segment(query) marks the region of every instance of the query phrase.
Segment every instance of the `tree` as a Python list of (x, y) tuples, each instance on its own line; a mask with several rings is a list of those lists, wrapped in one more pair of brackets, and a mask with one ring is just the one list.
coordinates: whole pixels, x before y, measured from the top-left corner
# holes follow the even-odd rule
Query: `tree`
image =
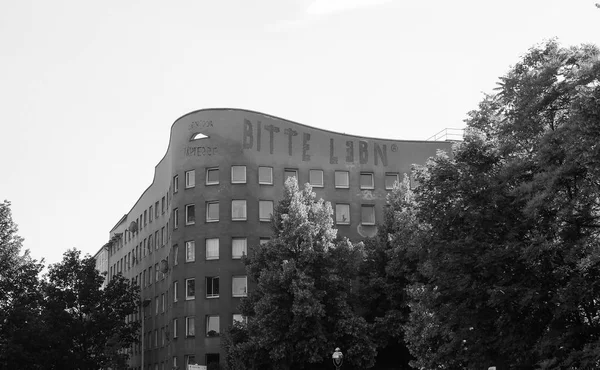
[(501, 80), (498, 93), (485, 97), (477, 110), (469, 114), (464, 142), (456, 146), (451, 157), (439, 154), (420, 170), (417, 177), (421, 185), (416, 191), (418, 222), (428, 230), (420, 235), (416, 252), (423, 256), (417, 267), (424, 279), (410, 284), (410, 318), (405, 327), (407, 339), (417, 367), (426, 369), (479, 368), (495, 365), (501, 369), (518, 368), (562, 369), (567, 368), (598, 368), (600, 364), (600, 148), (600, 52), (595, 46), (561, 48), (554, 40), (532, 49)]
[(248, 275), (257, 285), (241, 303), (241, 312), (248, 317), (248, 324), (231, 328), (225, 336), (228, 365), (234, 369), (317, 369), (330, 364), (332, 353), (337, 346), (341, 347), (345, 355), (344, 366), (348, 369), (364, 369), (373, 366), (375, 347), (369, 335), (369, 327), (365, 320), (356, 314), (351, 304), (353, 297), (352, 285), (363, 257), (361, 247), (352, 245), (349, 241), (336, 239), (337, 230), (333, 229), (331, 204), (316, 199), (308, 183), (303, 191), (299, 190), (295, 178), (286, 180), (284, 199), (276, 206), (272, 221), (274, 236), (268, 243), (254, 247), (253, 253), (245, 260)]
[(52, 345), (43, 353), (47, 369), (84, 369), (121, 368), (125, 367), (129, 349), (138, 339), (139, 322), (127, 319), (139, 311), (139, 288), (120, 275), (115, 276), (104, 289), (100, 289), (104, 278), (96, 269), (94, 257), (88, 256), (82, 258), (78, 250), (70, 250), (65, 253), (61, 262), (50, 266), (45, 287), (46, 302), (43, 315), (47, 337)]
[(22, 243), (23, 239), (17, 234), (18, 229), (12, 218), (10, 203), (6, 200), (0, 204), (0, 369), (6, 369), (23, 368), (34, 369), (38, 368), (36, 359), (40, 343), (38, 336), (40, 324), (39, 315), (42, 299), (40, 291), (40, 281), (38, 276), (43, 266), (31, 258), (27, 250), (21, 255)]

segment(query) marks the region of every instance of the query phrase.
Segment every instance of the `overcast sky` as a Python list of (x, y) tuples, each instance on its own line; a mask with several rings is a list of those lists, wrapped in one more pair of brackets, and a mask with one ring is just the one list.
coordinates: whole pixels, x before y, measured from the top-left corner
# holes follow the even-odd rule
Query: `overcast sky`
[(53, 264), (61, 259), (63, 251), (75, 247), (93, 255), (108, 240), (108, 232), (152, 182), (154, 167), (166, 152), (171, 124), (182, 115), (201, 108), (226, 107), (254, 110), (324, 129), (366, 136), (422, 140), (447, 127), (463, 127), (467, 111), (475, 109), (484, 92), (492, 92), (497, 80), (532, 46), (556, 36), (564, 46), (591, 42), (600, 45), (600, 11), (593, 0), (411, 1), (387, 0), (278, 0), (162, 1), (0, 0), (0, 198), (11, 200), (14, 219), (34, 257)]

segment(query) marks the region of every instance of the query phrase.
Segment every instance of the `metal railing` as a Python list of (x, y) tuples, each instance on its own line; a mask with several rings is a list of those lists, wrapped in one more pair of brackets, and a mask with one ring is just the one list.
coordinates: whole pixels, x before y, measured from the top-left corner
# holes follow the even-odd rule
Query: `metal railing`
[(464, 128), (446, 128), (427, 139), (427, 141), (462, 141), (464, 133)]

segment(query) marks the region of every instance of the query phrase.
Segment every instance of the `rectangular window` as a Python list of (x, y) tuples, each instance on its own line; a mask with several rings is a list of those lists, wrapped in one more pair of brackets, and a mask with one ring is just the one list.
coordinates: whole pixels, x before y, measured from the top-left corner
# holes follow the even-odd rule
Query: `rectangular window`
[(193, 365), (197, 364), (195, 360), (195, 356), (193, 355), (187, 355), (185, 356), (186, 360), (186, 364), (195, 364)]
[(173, 358), (172, 364), (173, 368), (178, 368), (177, 363), (177, 357), (175, 356), (171, 357)]
[(361, 208), (361, 224), (366, 225), (375, 225), (375, 209), (374, 205), (362, 205)]
[(155, 267), (155, 282), (158, 282), (160, 279), (160, 271), (158, 265), (158, 263), (156, 263), (154, 269)]
[(191, 262), (195, 261), (195, 241), (186, 241), (185, 245), (186, 247), (186, 262)]
[(219, 169), (217, 168), (208, 168), (206, 171), (206, 185), (214, 185), (219, 184)]
[(160, 245), (159, 233), (158, 229), (155, 233), (154, 239), (155, 249), (158, 250)]
[(396, 182), (399, 182), (399, 174), (397, 173), (387, 173), (385, 176), (385, 189), (388, 190), (392, 190)]
[(419, 186), (419, 182), (415, 176), (415, 173), (413, 172), (412, 171), (409, 178), (410, 180), (410, 188), (413, 189), (417, 188)]
[(273, 213), (273, 208), (274, 206), (273, 201), (267, 200), (260, 200), (259, 203), (259, 220), (262, 221), (270, 221)]
[(208, 238), (210, 239), (206, 239), (205, 243), (206, 255), (206, 260), (214, 260), (219, 259), (219, 238)]
[(195, 317), (193, 316), (188, 316), (190, 317), (186, 317), (186, 336), (190, 337), (191, 336), (195, 336)]
[(335, 208), (336, 224), (350, 224), (350, 205), (348, 204), (336, 204)]
[(217, 336), (219, 336), (220, 330), (220, 323), (219, 316), (217, 315), (207, 315), (206, 318), (206, 335), (210, 337)]
[(245, 324), (247, 322), (247, 318), (245, 317), (241, 314), (233, 314), (233, 318), (232, 322), (235, 323)]
[(173, 193), (177, 193), (178, 191), (178, 186), (179, 182), (178, 179), (178, 175), (177, 175), (173, 177)]
[(178, 281), (174, 281), (176, 282), (173, 282), (173, 302), (177, 302), (178, 300)]
[(178, 319), (176, 318), (174, 319), (173, 320), (173, 338), (177, 338), (178, 336)]
[(206, 222), (218, 222), (219, 220), (219, 202), (217, 201), (212, 201), (210, 202), (206, 202)]
[(258, 178), (259, 184), (273, 185), (273, 168), (271, 167), (267, 167), (259, 166), (258, 170)]
[(209, 298), (215, 298), (219, 297), (219, 277), (206, 277), (206, 297)]
[(360, 176), (360, 189), (374, 189), (374, 177), (373, 173), (361, 173)]
[(335, 187), (338, 188), (349, 188), (349, 172), (347, 171), (335, 171)]
[(159, 205), (159, 201), (156, 201), (155, 204), (155, 218), (158, 219), (160, 214)]
[(161, 247), (164, 247), (166, 240), (165, 227), (162, 227), (161, 230)]
[(247, 277), (245, 276), (234, 276), (232, 279), (232, 296), (235, 297), (245, 297), (247, 294)]
[(195, 224), (195, 205), (193, 204), (189, 204), (185, 206), (185, 211), (186, 225), (191, 225)]
[(195, 187), (195, 170), (191, 170), (189, 171), (185, 171), (185, 187), (186, 189)]
[(298, 171), (295, 169), (285, 169), (284, 172), (284, 183), (289, 177), (293, 177), (297, 179), (298, 179)]
[(164, 195), (161, 200), (161, 213), (164, 214), (165, 214), (166, 208), (166, 199)]
[(155, 314), (158, 315), (159, 311), (159, 298), (157, 295), (155, 298)]
[(310, 170), (309, 173), (309, 182), (311, 186), (316, 187), (324, 187), (323, 172), (322, 170)]
[(246, 183), (246, 166), (232, 166), (231, 169), (231, 183), (233, 184)]
[(148, 281), (149, 281), (148, 285), (152, 285), (153, 280), (152, 276), (153, 278), (152, 272), (153, 274), (152, 267), (151, 265), (148, 270)]
[(144, 214), (143, 219), (144, 226), (148, 225), (147, 224), (147, 210), (144, 210)]
[(164, 313), (166, 308), (165, 294), (163, 292), (161, 295), (161, 312)]
[(144, 287), (148, 286), (147, 285), (146, 272), (146, 270), (143, 270), (143, 279), (142, 279)]
[(239, 259), (246, 255), (247, 251), (247, 239), (245, 238), (233, 238), (232, 241), (232, 258), (235, 259)]
[(178, 265), (178, 245), (174, 245), (173, 248), (173, 264), (174, 266)]
[(173, 228), (176, 229), (177, 229), (179, 224), (178, 215), (178, 208), (174, 208), (176, 209), (173, 209)]
[(193, 278), (189, 279), (187, 279), (185, 280), (186, 284), (186, 300), (191, 300), (195, 298), (195, 279)]
[(232, 220), (245, 220), (247, 219), (246, 206), (246, 200), (232, 200)]
[(151, 223), (153, 220), (153, 206), (150, 206), (149, 209), (149, 222)]

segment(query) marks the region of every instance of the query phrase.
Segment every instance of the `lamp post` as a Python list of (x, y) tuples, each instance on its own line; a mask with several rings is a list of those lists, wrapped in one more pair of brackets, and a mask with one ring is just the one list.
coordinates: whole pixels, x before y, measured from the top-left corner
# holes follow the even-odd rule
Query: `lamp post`
[(341, 369), (342, 364), (343, 360), (343, 353), (341, 352), (339, 347), (337, 347), (332, 355), (332, 357), (333, 363), (337, 370)]

